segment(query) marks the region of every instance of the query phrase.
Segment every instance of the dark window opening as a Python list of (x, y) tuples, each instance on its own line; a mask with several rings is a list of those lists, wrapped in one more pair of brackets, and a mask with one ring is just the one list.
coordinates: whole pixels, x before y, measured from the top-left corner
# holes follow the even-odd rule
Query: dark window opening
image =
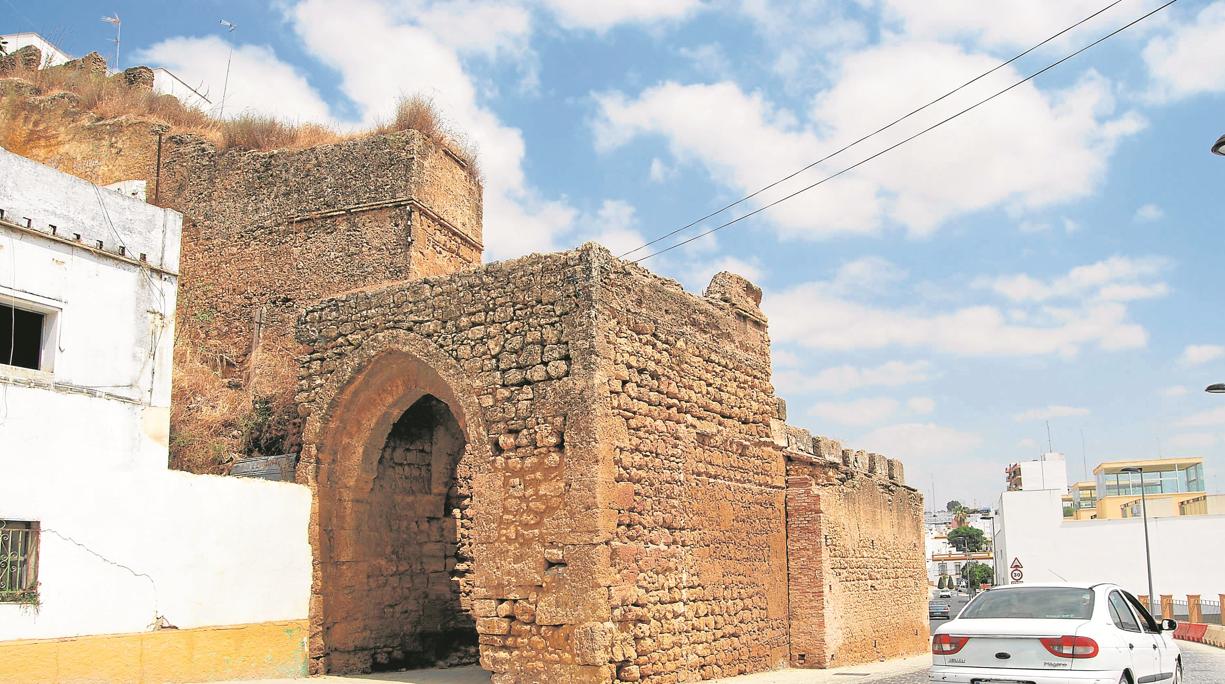
[(4, 364), (38, 370), (40, 366), (45, 315), (5, 305), (0, 305), (0, 364)]

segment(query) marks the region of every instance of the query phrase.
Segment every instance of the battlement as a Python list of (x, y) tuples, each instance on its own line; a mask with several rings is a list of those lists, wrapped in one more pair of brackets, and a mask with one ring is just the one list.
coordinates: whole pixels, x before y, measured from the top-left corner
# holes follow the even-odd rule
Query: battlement
[(778, 399), (780, 408), (771, 424), (772, 437), (789, 460), (803, 462), (832, 464), (875, 479), (905, 486), (904, 467), (902, 462), (874, 452), (844, 448), (839, 440), (811, 434), (808, 430), (787, 424), (785, 420), (785, 403)]

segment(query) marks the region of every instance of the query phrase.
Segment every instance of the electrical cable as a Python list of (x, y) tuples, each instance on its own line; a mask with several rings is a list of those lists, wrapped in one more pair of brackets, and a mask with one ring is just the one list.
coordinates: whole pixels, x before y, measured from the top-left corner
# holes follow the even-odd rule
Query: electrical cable
[(618, 255), (618, 258), (622, 258), (672, 236), (726, 211), (800, 174), (885, 131), (953, 95), (976, 82), (1009, 65), (1050, 42), (1100, 15), (1123, 1), (1116, 0), (1109, 4), (1014, 56), (938, 97), (873, 131), (811, 163), (741, 198), (666, 234), (660, 236), (638, 247)]
[(917, 138), (933, 130), (1026, 83), (1049, 70), (1071, 59), (1172, 5), (1179, 0), (1171, 0), (1104, 36), (985, 98), (926, 128), (857, 162), (779, 199), (704, 232), (632, 261), (632, 263), (639, 263), (719, 231), (784, 202), (840, 176)]

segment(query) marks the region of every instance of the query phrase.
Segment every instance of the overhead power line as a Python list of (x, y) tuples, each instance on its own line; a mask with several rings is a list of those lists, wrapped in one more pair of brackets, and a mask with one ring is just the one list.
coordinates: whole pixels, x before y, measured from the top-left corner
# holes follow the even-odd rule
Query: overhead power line
[[(1032, 80), (1050, 70), (1145, 20), (1179, 1), (1171, 0), (1130, 22), (1033, 73), (918, 132), (826, 177), (718, 226), (632, 261), (638, 263), (667, 252), (733, 225), (815, 188), (914, 140), (927, 133)], [(679, 232), (682, 228), (626, 253), (631, 253)], [(703, 220), (699, 219), (687, 228)], [(728, 206), (738, 204), (741, 200)]]
[(1123, 1), (1116, 0), (1005, 61), (904, 115), (811, 163), (747, 195), (685, 225), (618, 256), (622, 258), (686, 230), (708, 219), (718, 215), (798, 175), (885, 131), (951, 96), (978, 81), (1022, 58), (1037, 49), (1087, 22)]

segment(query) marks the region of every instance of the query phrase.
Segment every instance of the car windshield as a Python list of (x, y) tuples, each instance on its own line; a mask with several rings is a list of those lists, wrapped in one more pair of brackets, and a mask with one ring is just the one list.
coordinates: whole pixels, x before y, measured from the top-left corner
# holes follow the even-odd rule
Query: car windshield
[(1053, 587), (1033, 587), (1001, 589), (982, 594), (962, 611), (959, 619), (1018, 618), (1025, 619), (1090, 619), (1093, 610), (1094, 592), (1088, 589)]

